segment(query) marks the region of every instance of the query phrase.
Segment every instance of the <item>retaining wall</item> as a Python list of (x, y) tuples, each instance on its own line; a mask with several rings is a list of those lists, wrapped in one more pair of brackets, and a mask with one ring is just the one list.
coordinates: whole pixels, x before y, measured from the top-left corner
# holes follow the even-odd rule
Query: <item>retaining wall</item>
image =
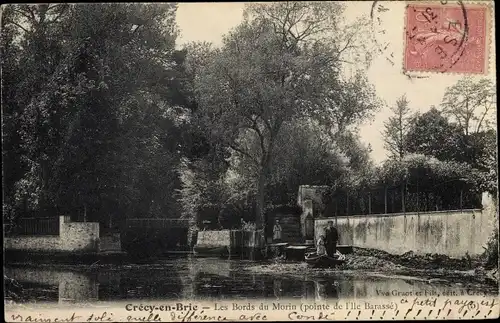
[(53, 252), (99, 252), (99, 223), (89, 222), (69, 222), (69, 217), (60, 216), (60, 231), (58, 236), (16, 236), (4, 238), (4, 248), (7, 250), (13, 250)]
[(356, 247), (369, 248), (381, 250), (394, 254), (402, 254), (409, 251), (419, 254), (436, 253), (458, 258), (464, 257), (467, 253), (472, 256), (482, 254), (487, 243), (494, 231), (498, 226), (496, 208), (491, 198), (483, 195), (483, 209), (450, 211), (444, 211), (421, 213), (391, 214), (373, 215), (315, 219), (315, 240), (323, 233), (328, 221), (335, 221), (340, 237), (340, 244), (352, 245)]
[(197, 234), (197, 247), (227, 247), (232, 248), (245, 247), (249, 247), (249, 248), (261, 246), (263, 245), (263, 240), (262, 235), (259, 235), (259, 232), (255, 231), (229, 230), (208, 230), (206, 231), (199, 231)]

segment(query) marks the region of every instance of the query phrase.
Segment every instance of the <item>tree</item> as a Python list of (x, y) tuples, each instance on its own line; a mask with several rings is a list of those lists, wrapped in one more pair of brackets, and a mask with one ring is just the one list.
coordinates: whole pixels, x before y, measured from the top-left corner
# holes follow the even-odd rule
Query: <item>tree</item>
[[(62, 48), (60, 39), (63, 34), (62, 21), (67, 17), (68, 5), (60, 4), (44, 4), (42, 5), (14, 5), (2, 6), (2, 123), (3, 147), (2, 151), (4, 167), (4, 206), (16, 213), (17, 205), (25, 208), (29, 206), (36, 206), (43, 203), (40, 199), (44, 182), (40, 172), (47, 169), (46, 164), (42, 169), (39, 164), (32, 164), (26, 157), (28, 153), (40, 148), (24, 144), (22, 130), (25, 129), (27, 107), (34, 96), (38, 93), (62, 60)], [(44, 125), (40, 123), (38, 130), (43, 131)], [(21, 201), (17, 198), (21, 195), (26, 196)], [(27, 177), (23, 178), (27, 172), (32, 172)], [(37, 175), (35, 168), (39, 171)]]
[(451, 124), (445, 116), (439, 111), (434, 106), (430, 110), (422, 114), (415, 114), (409, 123), (409, 128), (406, 134), (405, 139), (408, 153), (422, 154), (429, 156), (433, 156), (442, 161), (447, 160), (464, 161), (462, 156), (463, 154), (460, 144), (460, 131), (455, 125)]
[[(98, 221), (106, 221), (107, 216), (112, 214), (121, 217), (144, 214), (152, 216), (175, 213), (174, 188), (179, 185), (176, 172), (181, 128), (175, 105), (183, 103), (182, 93), (176, 90), (182, 71), (178, 67), (183, 59), (174, 50), (176, 34), (175, 17), (176, 5), (115, 4), (83, 5), (18, 5), (10, 7), (7, 19), (2, 20), (7, 29), (16, 31), (16, 37), (1, 38), (11, 59), (6, 67), (9, 71), (7, 111), (16, 118), (7, 120), (9, 129), (18, 129), (20, 135), (14, 148), (21, 153), (22, 168), (16, 170), (17, 177), (13, 185), (18, 206), (25, 211), (29, 209), (39, 211), (46, 206), (56, 208), (58, 212), (74, 213), (81, 210)], [(15, 61), (13, 52), (19, 57)], [(21, 77), (15, 78), (14, 71)]]
[(409, 103), (404, 94), (403, 96), (398, 99), (395, 106), (390, 108), (393, 114), (384, 124), (385, 129), (382, 134), (385, 142), (385, 147), (392, 158), (403, 158), (407, 150), (407, 144), (405, 141), (405, 137), (408, 131), (409, 126), (410, 112)]
[(404, 198), (406, 208), (402, 211), (414, 211), (421, 210), (424, 205), (428, 209), (458, 209), (461, 207), (476, 208), (480, 202), (480, 172), (466, 163), (453, 161), (441, 161), (431, 156), (427, 156), (415, 154), (408, 154), (401, 160), (387, 160), (382, 166), (378, 173), (379, 181), (389, 185), (398, 186), (403, 182), (405, 185), (405, 189), (397, 198), (402, 200)]
[(441, 112), (434, 108), (430, 110), (422, 115), (416, 115), (412, 120), (411, 125), (406, 138), (409, 153), (422, 154), (427, 156), (434, 157), (441, 161), (449, 161), (469, 164), (476, 171), (478, 171), (481, 178), (478, 185), (482, 186), (487, 191), (494, 192), (496, 184), (497, 165), (496, 142), (496, 133), (493, 129), (465, 135), (458, 124), (450, 122)]
[[(345, 56), (356, 51), (355, 35), (357, 30), (342, 30), (337, 20), (341, 15), (342, 7), (339, 3), (323, 2), (301, 3), (280, 2), (269, 4), (252, 4), (247, 7), (243, 23), (225, 37), (222, 48), (215, 53), (214, 57), (203, 70), (195, 85), (200, 117), (212, 141), (224, 143), (235, 153), (253, 165), (256, 170), (256, 228), (261, 229), (264, 222), (265, 192), (266, 183), (271, 174), (271, 168), (278, 138), (283, 127), (297, 119), (314, 117), (325, 125), (331, 126), (331, 112), (346, 109), (372, 111), (377, 108), (370, 87), (349, 86), (353, 84), (366, 84), (361, 76), (352, 81), (341, 81), (340, 70)], [(352, 93), (353, 87), (361, 92)]]
[(484, 128), (488, 129), (491, 125), (491, 118), (496, 107), (496, 89), (491, 80), (487, 79), (481, 79), (476, 82), (470, 77), (465, 77), (452, 86), (446, 89), (441, 105), (444, 114), (452, 119), (452, 121), (456, 122), (465, 136), (475, 133), (481, 132)]
[(267, 199), (271, 204), (295, 206), (299, 185), (332, 185), (336, 179), (345, 174), (347, 167), (348, 159), (328, 136), (324, 136), (323, 129), (314, 124), (301, 122), (296, 122), (292, 124), (287, 124), (283, 127), (277, 140), (276, 150), (271, 165), (271, 174), (266, 185)]

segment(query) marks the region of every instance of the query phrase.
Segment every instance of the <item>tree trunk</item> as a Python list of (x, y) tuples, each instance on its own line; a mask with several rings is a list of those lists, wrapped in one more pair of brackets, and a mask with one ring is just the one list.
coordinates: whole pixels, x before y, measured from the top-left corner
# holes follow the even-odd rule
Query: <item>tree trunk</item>
[(258, 183), (256, 201), (256, 217), (255, 221), (256, 227), (257, 230), (264, 229), (265, 227), (264, 215), (265, 203), (265, 171), (267, 171), (263, 168), (260, 173), (258, 181)]

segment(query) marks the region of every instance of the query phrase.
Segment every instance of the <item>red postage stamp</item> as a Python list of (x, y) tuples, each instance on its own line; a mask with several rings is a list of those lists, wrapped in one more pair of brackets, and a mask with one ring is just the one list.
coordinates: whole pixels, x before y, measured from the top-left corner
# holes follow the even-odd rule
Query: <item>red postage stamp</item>
[(489, 29), (488, 24), (489, 14), (487, 5), (468, 5), (461, 2), (442, 1), (427, 4), (418, 2), (406, 6), (404, 62), (404, 70), (418, 72), (446, 72), (480, 74), (487, 74), (488, 60), (488, 37)]

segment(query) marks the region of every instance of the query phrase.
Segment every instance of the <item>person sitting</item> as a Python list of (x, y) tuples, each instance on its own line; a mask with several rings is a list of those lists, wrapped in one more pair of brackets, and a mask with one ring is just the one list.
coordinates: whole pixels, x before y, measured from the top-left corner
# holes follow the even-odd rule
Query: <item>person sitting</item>
[(316, 252), (318, 256), (325, 255), (326, 253), (325, 242), (325, 238), (322, 234), (322, 236), (320, 236), (318, 240), (316, 246), (317, 244), (317, 252)]

